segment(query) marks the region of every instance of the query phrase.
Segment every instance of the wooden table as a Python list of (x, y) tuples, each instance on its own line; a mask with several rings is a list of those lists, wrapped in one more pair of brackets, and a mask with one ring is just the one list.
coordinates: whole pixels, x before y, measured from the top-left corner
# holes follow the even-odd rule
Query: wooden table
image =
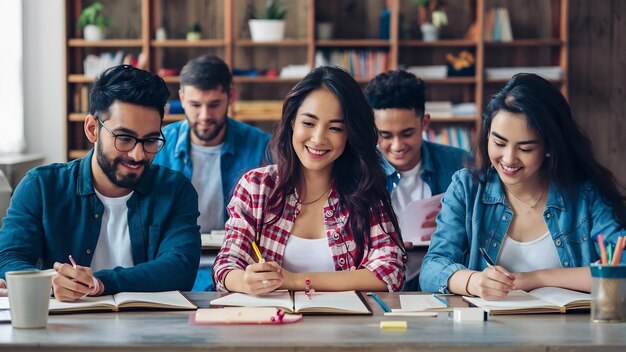
[[(48, 328), (30, 330), (14, 329), (8, 324), (0, 324), (0, 350), (22, 351), (26, 350), (67, 351), (87, 350), (92, 351), (152, 350), (165, 351), (226, 351), (255, 350), (276, 352), (281, 351), (442, 351), (447, 350), (468, 352), (475, 351), (626, 351), (626, 324), (594, 324), (589, 321), (589, 314), (564, 314), (491, 317), (490, 321), (475, 323), (456, 323), (445, 317), (432, 318), (384, 317), (379, 306), (368, 296), (368, 302), (374, 312), (374, 316), (305, 316), (302, 321), (294, 324), (281, 325), (190, 326), (188, 322), (189, 312), (136, 312), (60, 315), (50, 316)], [(407, 331), (384, 331), (379, 328), (380, 320), (407, 320), (409, 325)], [(209, 300), (220, 294), (214, 293), (189, 293), (190, 297), (201, 307), (206, 307)], [(399, 306), (398, 293), (380, 293), (381, 297), (393, 308)]]

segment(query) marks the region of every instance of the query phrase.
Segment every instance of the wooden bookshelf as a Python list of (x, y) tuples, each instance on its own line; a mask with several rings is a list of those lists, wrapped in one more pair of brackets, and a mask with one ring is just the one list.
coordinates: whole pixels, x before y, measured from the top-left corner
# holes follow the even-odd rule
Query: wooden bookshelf
[[(314, 68), (316, 53), (344, 51), (384, 53), (388, 70), (403, 67), (446, 64), (445, 54), (469, 50), (475, 57), (475, 75), (467, 77), (426, 78), (428, 101), (446, 100), (455, 103), (476, 102), (476, 116), (434, 118), (430, 120), (437, 129), (447, 126), (462, 126), (469, 129), (475, 138), (480, 127), (482, 107), (487, 100), (507, 79), (485, 79), (486, 68), (510, 66), (519, 67), (539, 65), (560, 67), (563, 78), (551, 81), (567, 96), (567, 52), (568, 48), (567, 25), (568, 0), (549, 0), (535, 3), (539, 8), (528, 8), (525, 2), (512, 0), (454, 0), (445, 3), (450, 24), (442, 29), (440, 39), (432, 42), (421, 41), (416, 31), (417, 6), (406, 0), (376, 0), (285, 0), (288, 9), (286, 38), (280, 42), (258, 43), (250, 39), (246, 19), (246, 4), (251, 3), (260, 8), (266, 0), (103, 0), (105, 14), (113, 18), (114, 26), (105, 40), (94, 42), (84, 41), (76, 23), (83, 1), (66, 0), (67, 58), (67, 157), (71, 159), (82, 156), (91, 146), (83, 136), (82, 123), (86, 115), (84, 91), (94, 83), (94, 77), (84, 76), (82, 64), (86, 55), (120, 51), (137, 56), (141, 54), (146, 59), (146, 69), (156, 73), (163, 69), (172, 69), (175, 74), (189, 60), (203, 54), (218, 54), (232, 69), (279, 69), (287, 65), (305, 65)], [(282, 78), (274, 76), (234, 76), (234, 83), (237, 87), (239, 101), (248, 102), (282, 99), (299, 78)], [(485, 16), (491, 7), (506, 7), (512, 20), (514, 40), (507, 42), (485, 41)], [(280, 119), (280, 111), (231, 110), (231, 116), (238, 120), (266, 126)], [(379, 39), (379, 15), (387, 2), (391, 9), (389, 39)], [(318, 21), (332, 22), (335, 28), (332, 39), (317, 39), (315, 28)], [(203, 29), (200, 41), (188, 41), (183, 38), (186, 27), (198, 21)], [(172, 98), (176, 98), (180, 78), (176, 74), (163, 77), (170, 88)], [(169, 37), (165, 40), (156, 40), (156, 30), (162, 26), (166, 27)], [(478, 27), (476, 38), (467, 39), (465, 34), (472, 23)], [(362, 73), (355, 79), (363, 86), (371, 80), (372, 75)], [(185, 119), (183, 114), (165, 115), (164, 123)], [(412, 38), (405, 38), (407, 24)]]

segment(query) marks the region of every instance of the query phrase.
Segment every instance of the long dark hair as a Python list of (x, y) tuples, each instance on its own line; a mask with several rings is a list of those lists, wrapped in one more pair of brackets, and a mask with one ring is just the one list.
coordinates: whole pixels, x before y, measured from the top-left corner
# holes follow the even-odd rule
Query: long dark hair
[(545, 141), (546, 151), (551, 155), (543, 162), (550, 179), (572, 195), (577, 185), (590, 180), (598, 189), (603, 199), (613, 206), (613, 216), (622, 227), (626, 227), (626, 197), (621, 195), (614, 175), (597, 161), (593, 153), (590, 139), (573, 119), (569, 105), (563, 95), (548, 81), (537, 75), (521, 73), (512, 77), (501, 91), (492, 97), (483, 114), (482, 128), (478, 144), (481, 157), (481, 163), (478, 176), (481, 181), (485, 182), (485, 177), (491, 165), (488, 153), (488, 138), (492, 121), (496, 114), (502, 110), (526, 115), (528, 123)]
[(267, 223), (275, 222), (285, 209), (284, 199), (295, 191), (302, 176), (301, 165), (292, 145), (292, 124), (300, 107), (307, 96), (312, 92), (321, 88), (326, 89), (336, 97), (341, 105), (348, 136), (345, 150), (334, 163), (332, 174), (341, 205), (350, 208), (349, 227), (356, 243), (358, 256), (355, 260), (357, 265), (361, 260), (364, 246), (371, 247), (370, 230), (370, 220), (373, 208), (381, 206), (393, 225), (398, 236), (390, 236), (403, 251), (404, 249), (397, 220), (391, 204), (390, 197), (385, 187), (386, 177), (381, 166), (381, 155), (376, 147), (378, 135), (375, 125), (373, 112), (370, 108), (361, 89), (355, 80), (343, 69), (333, 67), (321, 66), (312, 71), (290, 90), (283, 105), (282, 118), (277, 126), (270, 142), (270, 148), (272, 159), (278, 166), (279, 183), (267, 201), (266, 212), (277, 215)]

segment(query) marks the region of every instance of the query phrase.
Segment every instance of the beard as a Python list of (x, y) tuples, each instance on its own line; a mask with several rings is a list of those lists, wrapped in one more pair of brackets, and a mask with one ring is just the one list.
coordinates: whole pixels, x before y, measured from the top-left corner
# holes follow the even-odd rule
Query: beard
[(103, 151), (102, 142), (98, 140), (97, 145), (97, 160), (98, 164), (109, 180), (115, 185), (122, 188), (130, 189), (134, 189), (143, 174), (132, 174), (122, 175), (117, 170), (117, 166), (122, 163), (135, 166), (144, 166), (144, 173), (149, 161), (145, 160), (139, 162), (120, 157), (115, 158), (112, 160), (107, 157)]
[(205, 132), (200, 131), (197, 123), (194, 123), (191, 127), (192, 131), (196, 137), (200, 140), (205, 142), (209, 142), (216, 138), (221, 132), (225, 127), (227, 116), (227, 112), (221, 119), (210, 122), (210, 125), (214, 127), (213, 129)]

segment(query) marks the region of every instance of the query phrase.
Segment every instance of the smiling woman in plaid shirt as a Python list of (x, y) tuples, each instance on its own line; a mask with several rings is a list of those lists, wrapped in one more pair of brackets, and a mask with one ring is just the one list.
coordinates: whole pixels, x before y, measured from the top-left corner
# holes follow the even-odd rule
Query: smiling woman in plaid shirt
[[(357, 290), (364, 291), (399, 290), (403, 285), (406, 257), (398, 227), (385, 186), (385, 174), (379, 165), (381, 157), (376, 147), (377, 135), (373, 114), (357, 82), (344, 70), (332, 67), (319, 67), (311, 72), (290, 91), (283, 106), (282, 118), (270, 143), (272, 159), (276, 164), (249, 171), (239, 182), (228, 207), (229, 219), (226, 224), (226, 238), (214, 264), (213, 274), (217, 290), (262, 294), (278, 289), (305, 290), (305, 279), (310, 278), (312, 288), (319, 291)], [(257, 258), (252, 247), (253, 241), (259, 246), (262, 258)]]

